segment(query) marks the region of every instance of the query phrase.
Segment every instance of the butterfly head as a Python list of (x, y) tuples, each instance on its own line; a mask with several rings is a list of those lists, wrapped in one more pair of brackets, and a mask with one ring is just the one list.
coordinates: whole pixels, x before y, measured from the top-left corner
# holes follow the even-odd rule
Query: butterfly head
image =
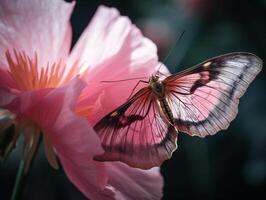
[(164, 87), (163, 83), (159, 80), (159, 76), (156, 74), (157, 75), (153, 75), (150, 77), (149, 84), (153, 92), (159, 96), (162, 96), (160, 97), (164, 96)]
[(150, 83), (159, 81), (159, 75), (157, 74), (155, 74), (151, 76), (149, 81)]

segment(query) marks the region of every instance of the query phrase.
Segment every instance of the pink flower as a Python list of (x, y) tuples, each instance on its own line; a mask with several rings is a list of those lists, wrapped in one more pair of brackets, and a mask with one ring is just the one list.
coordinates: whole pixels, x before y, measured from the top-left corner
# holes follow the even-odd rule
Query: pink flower
[[(101, 6), (70, 54), (71, 34), (69, 19), (75, 3), (69, 3), (59, 0), (20, 0), (16, 1), (2, 0), (0, 6), (0, 107), (6, 109), (15, 114), (15, 122), (16, 130), (10, 143), (12, 147), (21, 132), (25, 139), (23, 157), (28, 168), (41, 138), (43, 139), (47, 159), (53, 168), (58, 168), (57, 155), (68, 177), (80, 190), (87, 197), (91, 199), (161, 199), (163, 182), (158, 168), (143, 170), (131, 168), (120, 162), (97, 162), (92, 160), (93, 156), (103, 152), (99, 139), (90, 124), (94, 124), (105, 114), (127, 98), (136, 82), (131, 81), (120, 84), (102, 84), (101, 80), (114, 80), (127, 78), (148, 76), (156, 71), (158, 64), (156, 52), (156, 48), (152, 42), (142, 36), (139, 30), (125, 17), (121, 17), (116, 9), (108, 8)], [(0, 130), (0, 134), (6, 133)]]

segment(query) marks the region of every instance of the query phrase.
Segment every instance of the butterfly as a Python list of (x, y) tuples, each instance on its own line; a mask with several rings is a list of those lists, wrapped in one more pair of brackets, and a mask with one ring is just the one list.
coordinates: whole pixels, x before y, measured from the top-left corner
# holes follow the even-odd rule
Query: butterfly
[(177, 136), (179, 132), (183, 132), (193, 136), (204, 137), (208, 135), (213, 135), (221, 130), (227, 129), (231, 121), (236, 117), (238, 110), (239, 98), (243, 95), (247, 88), (262, 68), (262, 60), (251, 53), (237, 52), (214, 57), (195, 66), (164, 78), (158, 73), (150, 77), (149, 81), (141, 81), (148, 84), (138, 91), (123, 104), (102, 118), (94, 127), (101, 140), (102, 146), (105, 152), (93, 158), (98, 161), (122, 161), (130, 166), (145, 169), (161, 165), (163, 161), (170, 158), (177, 147)]

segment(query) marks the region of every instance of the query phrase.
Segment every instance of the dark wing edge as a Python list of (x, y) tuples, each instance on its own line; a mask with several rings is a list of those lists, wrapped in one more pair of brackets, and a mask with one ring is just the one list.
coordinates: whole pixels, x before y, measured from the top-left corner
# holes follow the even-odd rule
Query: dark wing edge
[(168, 100), (175, 117), (177, 126), (179, 131), (187, 133), (193, 136), (205, 137), (207, 135), (212, 135), (218, 132), (218, 131), (227, 129), (231, 121), (236, 117), (238, 110), (239, 99), (245, 92), (247, 88), (261, 70), (262, 68), (262, 60), (256, 56), (250, 53), (240, 52), (222, 55), (208, 60), (180, 73), (168, 77), (164, 81), (169, 93)]
[(108, 114), (97, 123), (94, 128), (101, 140), (102, 146), (105, 152), (101, 155), (94, 156), (94, 160), (101, 161), (121, 161), (133, 167), (147, 169), (161, 165), (163, 161), (170, 158), (177, 147), (176, 143), (177, 141), (177, 133), (175, 129), (161, 118), (159, 111), (158, 104), (149, 87), (147, 87), (140, 90), (131, 98), (127, 102)]

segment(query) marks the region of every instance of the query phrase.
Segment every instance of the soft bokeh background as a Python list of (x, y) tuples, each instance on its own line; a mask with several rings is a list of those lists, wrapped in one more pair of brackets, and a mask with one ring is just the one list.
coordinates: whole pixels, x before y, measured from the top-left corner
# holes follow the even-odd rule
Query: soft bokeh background
[[(252, 1), (244, 0), (129, 0), (98, 1), (94, 0), (78, 0), (72, 18), (72, 22), (74, 30), (73, 37), (75, 42), (94, 13), (98, 5), (102, 4), (118, 8), (123, 15), (127, 15), (142, 31), (158, 45), (160, 60), (164, 59), (172, 47), (174, 50), (165, 62), (173, 73), (198, 63), (208, 58), (218, 55), (235, 51), (246, 51), (251, 52), (266, 60), (266, 0), (256, 0)], [(221, 131), (216, 135), (202, 139), (180, 134), (178, 143), (179, 147), (171, 159), (163, 164), (161, 171), (165, 179), (164, 200), (211, 199), (266, 199), (266, 95), (265, 91), (266, 81), (265, 68), (252, 84), (240, 102), (239, 114), (227, 131)], [(41, 149), (26, 180), (24, 190), (22, 195), (24, 200), (55, 200), (59, 199), (70, 200), (84, 200), (85, 198), (68, 180), (62, 170), (54, 172), (44, 157)], [(5, 162), (0, 162), (0, 200), (9, 199), (17, 170), (21, 149), (17, 148)], [(177, 46), (173, 46), (183, 30), (185, 34)]]

